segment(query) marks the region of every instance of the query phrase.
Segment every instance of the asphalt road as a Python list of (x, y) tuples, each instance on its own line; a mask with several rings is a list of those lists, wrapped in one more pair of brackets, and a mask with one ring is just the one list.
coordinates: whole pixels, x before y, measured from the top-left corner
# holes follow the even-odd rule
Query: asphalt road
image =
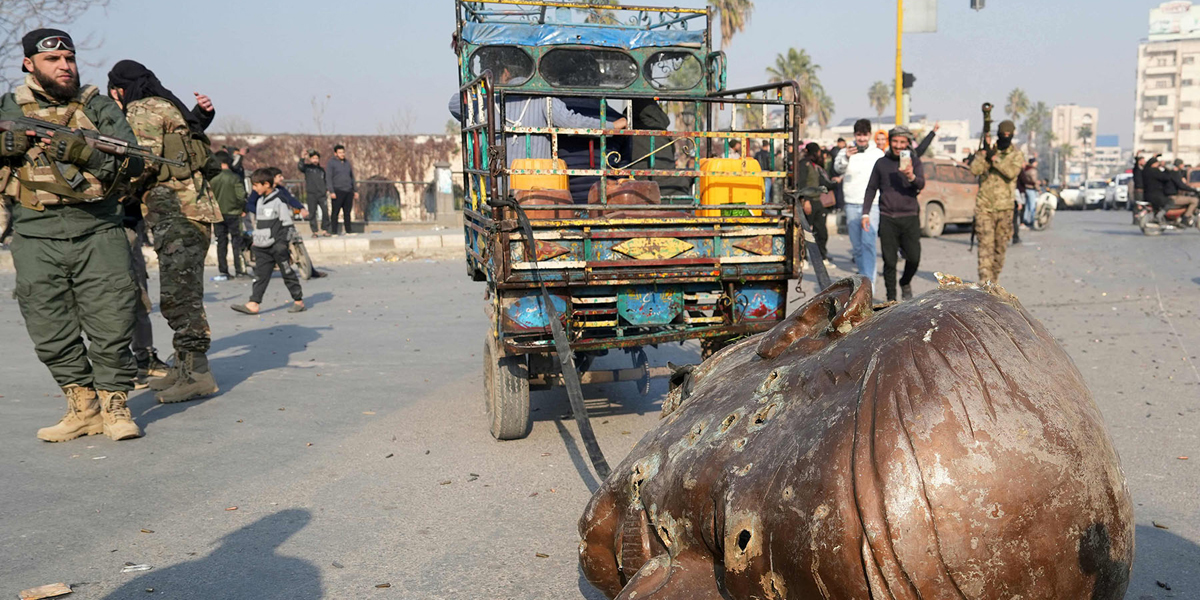
[[(71, 583), (77, 599), (170, 598), (174, 599), (461, 598), (600, 598), (580, 577), (576, 562), (576, 522), (596, 482), (581, 454), (563, 391), (534, 392), (534, 432), (525, 440), (499, 443), (490, 439), (483, 416), (481, 354), (484, 331), (483, 286), (466, 280), (460, 261), (373, 264), (332, 268), (330, 277), (304, 283), (311, 311), (288, 315), (282, 282), (272, 282), (263, 316), (244, 317), (226, 308), (250, 293), (246, 282), (210, 283), (206, 295), (214, 336), (211, 360), (223, 393), (205, 401), (159, 407), (148, 392), (135, 393), (130, 406), (147, 433), (143, 439), (115, 443), (99, 435), (57, 445), (39, 442), (33, 432), (59, 418), (64, 403), (47, 372), (35, 359), (12, 293), (12, 273), (0, 274), (0, 407), (0, 596), (13, 597), (19, 589), (57, 582)], [(1002, 283), (1061, 340), (1090, 384), (1115, 440), (1136, 505), (1137, 557), (1128, 598), (1200, 598), (1200, 314), (1200, 231), (1147, 239), (1129, 224), (1128, 213), (1060, 213), (1050, 231), (1025, 233), (1026, 243), (1011, 250)], [(655, 424), (665, 383), (657, 380), (644, 398), (628, 382), (586, 389), (600, 443), (613, 465)], [(917, 293), (934, 288), (934, 270), (973, 278), (975, 268), (965, 232), (925, 241)], [(698, 360), (696, 345), (650, 350), (651, 365)], [(848, 264), (846, 236), (830, 241), (835, 263)], [(169, 349), (168, 328), (156, 314), (158, 346)], [(597, 367), (624, 367), (624, 357), (598, 360)], [(150, 571), (121, 573), (126, 563), (153, 565)]]

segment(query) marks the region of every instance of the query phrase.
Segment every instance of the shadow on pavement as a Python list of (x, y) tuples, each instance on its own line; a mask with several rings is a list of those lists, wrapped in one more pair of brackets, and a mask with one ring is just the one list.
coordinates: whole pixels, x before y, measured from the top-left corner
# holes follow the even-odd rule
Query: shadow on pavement
[[(227, 393), (256, 373), (289, 367), (291, 354), (305, 351), (308, 345), (321, 337), (320, 330), (329, 328), (316, 328), (290, 324), (284, 324), (265, 328), (245, 331), (213, 341), (209, 351), (210, 367), (221, 390), (217, 395), (193, 401), (174, 404), (158, 404), (154, 399), (154, 393), (148, 390), (138, 393), (130, 399), (130, 407), (135, 414), (135, 420), (143, 427), (186, 410)], [(215, 356), (228, 350), (242, 350), (236, 354), (229, 356)]]
[[(1131, 579), (1133, 583), (1126, 595), (1131, 598), (1194, 597), (1200, 592), (1200, 577), (1194, 568), (1200, 563), (1200, 546), (1169, 531), (1146, 525), (1137, 525), (1135, 534), (1136, 552)], [(1158, 581), (1171, 587), (1171, 592), (1159, 586)]]
[(558, 433), (562, 439), (567, 453), (573, 465), (590, 493), (595, 493), (600, 485), (591, 471), (590, 461), (581, 452), (582, 444), (577, 443), (573, 435), (566, 429), (561, 420), (555, 419), (554, 424)]
[(174, 599), (195, 600), (210, 600), (220, 598), (258, 599), (315, 600), (323, 598), (322, 581), (318, 568), (306, 560), (278, 555), (276, 549), (310, 522), (312, 516), (308, 510), (290, 509), (267, 516), (222, 538), (219, 546), (204, 558), (148, 572), (133, 579), (107, 596), (105, 600), (126, 600), (139, 597), (149, 597), (148, 591)]

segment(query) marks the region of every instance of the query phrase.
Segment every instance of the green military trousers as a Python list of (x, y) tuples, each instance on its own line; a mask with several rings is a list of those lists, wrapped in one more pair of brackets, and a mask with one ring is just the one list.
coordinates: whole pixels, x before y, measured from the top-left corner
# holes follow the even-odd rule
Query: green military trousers
[(136, 362), (130, 347), (134, 329), (138, 287), (130, 270), (130, 248), (122, 227), (117, 226), (73, 239), (51, 239), (14, 235), (11, 251), (16, 272), (16, 296), (38, 358), (48, 367), (59, 386), (78, 385), (108, 391), (130, 391), (136, 374)]

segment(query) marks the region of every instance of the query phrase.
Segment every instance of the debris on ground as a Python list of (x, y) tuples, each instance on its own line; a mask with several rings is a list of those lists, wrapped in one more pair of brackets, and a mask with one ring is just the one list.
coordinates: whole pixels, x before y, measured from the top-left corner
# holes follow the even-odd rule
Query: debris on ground
[(392, 584), (388, 583), (381, 583), (374, 586), (377, 588), (390, 588)]
[(336, 561), (334, 561), (330, 564), (335, 568), (341, 569), (345, 566)]
[(69, 585), (64, 583), (56, 583), (54, 584), (44, 585), (20, 591), (18, 595), (21, 600), (39, 600), (47, 598), (52, 598), (72, 593), (73, 591)]
[(123, 568), (121, 569), (121, 573), (126, 573), (148, 571), (154, 568), (153, 566), (148, 564), (136, 564), (127, 562)]
[(1156, 521), (1152, 521), (1152, 525), (1157, 528), (1167, 530), (1169, 530), (1169, 527), (1165, 525), (1161, 524)]
[(154, 531), (153, 530), (145, 529), (144, 528), (140, 530), (141, 533), (150, 534), (154, 533)]
[(538, 558), (549, 558), (549, 556), (550, 555), (539, 552), (534, 555)]

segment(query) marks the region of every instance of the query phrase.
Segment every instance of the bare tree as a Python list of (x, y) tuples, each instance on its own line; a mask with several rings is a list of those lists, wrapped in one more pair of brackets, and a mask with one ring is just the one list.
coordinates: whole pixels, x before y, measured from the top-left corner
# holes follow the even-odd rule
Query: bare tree
[(331, 99), (331, 95), (327, 94), (323, 100), (318, 100), (317, 96), (313, 96), (310, 101), (312, 108), (313, 122), (316, 135), (321, 136), (334, 133), (334, 124), (330, 123), (326, 128), (325, 116), (326, 110)]
[(390, 118), (386, 123), (382, 122), (377, 125), (377, 133), (380, 135), (391, 135), (395, 136), (411, 134), (416, 117), (411, 107), (407, 105), (398, 109)]
[[(0, 79), (10, 88), (22, 81), (24, 77), (19, 68), (20, 60), (23, 56), (21, 39), (26, 32), (40, 27), (51, 26), (65, 27), (69, 25), (90, 9), (107, 7), (110, 0), (0, 0)], [(82, 48), (94, 48), (98, 43), (87, 37), (81, 41), (76, 37), (76, 44)]]

